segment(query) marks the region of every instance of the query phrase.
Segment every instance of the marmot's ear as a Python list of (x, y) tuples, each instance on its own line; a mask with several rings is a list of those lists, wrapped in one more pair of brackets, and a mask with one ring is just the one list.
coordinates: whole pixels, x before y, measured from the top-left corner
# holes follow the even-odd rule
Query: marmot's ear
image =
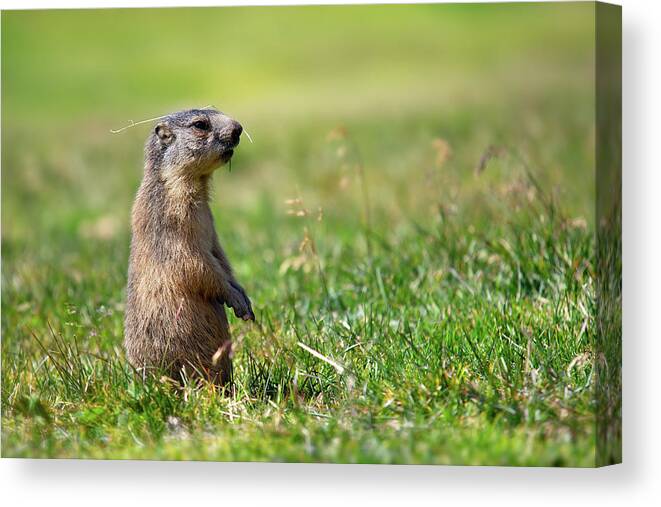
[(163, 144), (168, 144), (172, 141), (173, 135), (171, 131), (167, 125), (163, 123), (159, 123), (155, 128), (155, 133), (159, 139)]

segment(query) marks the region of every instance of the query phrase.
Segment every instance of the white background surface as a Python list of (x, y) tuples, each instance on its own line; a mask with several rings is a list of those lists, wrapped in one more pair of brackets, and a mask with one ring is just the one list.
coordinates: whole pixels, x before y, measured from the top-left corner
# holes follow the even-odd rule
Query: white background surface
[[(364, 466), (269, 464), (248, 464), (4, 459), (0, 461), (0, 503), (9, 506), (33, 505), (158, 506), (220, 505), (225, 504), (250, 505), (380, 505), (397, 504), (409, 507), (420, 505), (555, 505), (658, 505), (661, 498), (661, 441), (659, 373), (661, 369), (661, 316), (659, 239), (661, 208), (661, 110), (659, 97), (661, 93), (661, 1), (623, 0), (624, 88), (624, 398), (624, 465), (597, 470), (438, 467), (422, 466)], [(185, 5), (182, 1), (0, 1), (2, 9), (35, 7), (148, 6)], [(302, 3), (275, 1), (231, 2), (195, 1), (191, 5)]]

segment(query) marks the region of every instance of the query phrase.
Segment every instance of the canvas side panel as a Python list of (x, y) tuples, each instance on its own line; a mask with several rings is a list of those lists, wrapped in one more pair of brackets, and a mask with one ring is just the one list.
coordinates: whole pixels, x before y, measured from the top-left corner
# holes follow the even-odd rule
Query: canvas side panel
[(622, 459), (622, 233), (621, 225), (622, 207), (622, 190), (621, 169), (622, 163), (622, 95), (621, 6), (597, 3), (595, 15), (596, 53), (596, 179), (597, 183), (596, 220), (597, 259), (596, 270), (596, 318), (595, 371), (596, 430), (596, 466), (602, 466), (619, 463)]

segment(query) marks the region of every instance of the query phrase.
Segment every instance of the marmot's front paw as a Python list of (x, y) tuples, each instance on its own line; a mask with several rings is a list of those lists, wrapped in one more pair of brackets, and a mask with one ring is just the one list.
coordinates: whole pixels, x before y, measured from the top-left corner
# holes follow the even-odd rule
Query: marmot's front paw
[(244, 320), (255, 320), (255, 316), (251, 304), (250, 300), (246, 294), (244, 289), (237, 283), (234, 281), (230, 281), (230, 293), (226, 304), (233, 309), (236, 316)]

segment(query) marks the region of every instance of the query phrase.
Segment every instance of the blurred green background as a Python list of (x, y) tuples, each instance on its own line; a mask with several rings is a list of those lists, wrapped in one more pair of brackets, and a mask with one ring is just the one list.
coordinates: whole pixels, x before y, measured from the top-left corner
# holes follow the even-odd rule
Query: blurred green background
[[(590, 465), (592, 450), (588, 309), (594, 302), (591, 282), (594, 187), (594, 5), (587, 3), (22, 11), (2, 12), (2, 262), (3, 454), (27, 456), (59, 456)], [(237, 344), (238, 407), (198, 392), (184, 406), (175, 393), (150, 391), (118, 376), (126, 368), (121, 349), (130, 206), (142, 174), (142, 147), (152, 125), (146, 123), (113, 135), (109, 130), (179, 109), (212, 105), (240, 120), (255, 142), (243, 138), (231, 166), (215, 175), (212, 207), (221, 239), (265, 326), (260, 332), (231, 320)], [(351, 383), (295, 345), (300, 340), (351, 367)], [(173, 444), (171, 416), (182, 422), (192, 440)], [(217, 435), (234, 435), (243, 448), (208, 442), (211, 423)], [(366, 319), (368, 328), (345, 335), (353, 319)], [(57, 340), (70, 345), (80, 339), (85, 361)], [(227, 411), (243, 413), (246, 419), (227, 418)], [(287, 394), (300, 389), (303, 403)], [(336, 437), (335, 447), (322, 443)]]
[(394, 209), (410, 202), (396, 192), (417, 191), (415, 179), (424, 179), (417, 167), (433, 154), (432, 138), (447, 139), (454, 156), (448, 171), (456, 172), (459, 180), (471, 172), (488, 144), (504, 144), (527, 150), (571, 208), (590, 216), (593, 173), (593, 55), (592, 6), (588, 3), (563, 5), (453, 5), (309, 7), (4, 12), (2, 25), (3, 171), (3, 232), (9, 236), (49, 221), (56, 225), (80, 215), (81, 207), (89, 214), (113, 212), (125, 223), (132, 195), (140, 177), (142, 144), (150, 127), (146, 125), (112, 136), (108, 130), (183, 108), (212, 104), (242, 121), (256, 144), (245, 143), (234, 162), (235, 175), (222, 177), (223, 201), (232, 195), (231, 205), (251, 206), (266, 193), (279, 204), (282, 199), (276, 192), (319, 191), (325, 173), (320, 148), (327, 133), (338, 126), (348, 126), (360, 146), (371, 184), (381, 187), (373, 196)]

